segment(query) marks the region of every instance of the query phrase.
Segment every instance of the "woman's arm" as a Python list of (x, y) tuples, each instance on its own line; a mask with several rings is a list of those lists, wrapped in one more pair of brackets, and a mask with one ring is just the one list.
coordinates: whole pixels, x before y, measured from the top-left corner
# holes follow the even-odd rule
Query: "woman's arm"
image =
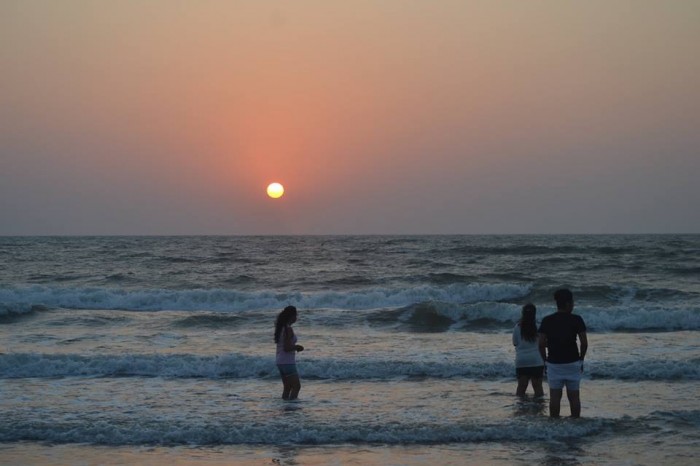
[(294, 333), (292, 327), (285, 327), (284, 331), (284, 351), (291, 352), (295, 351), (294, 338)]

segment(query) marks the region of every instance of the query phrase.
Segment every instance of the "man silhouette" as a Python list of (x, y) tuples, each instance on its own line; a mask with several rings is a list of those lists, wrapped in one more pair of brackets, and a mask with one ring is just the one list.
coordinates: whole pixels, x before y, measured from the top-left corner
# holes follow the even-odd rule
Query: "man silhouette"
[[(564, 386), (566, 387), (572, 418), (580, 417), (581, 408), (580, 397), (580, 381), (583, 370), (583, 362), (588, 346), (585, 324), (581, 316), (572, 313), (574, 306), (573, 296), (571, 291), (567, 289), (559, 289), (553, 294), (557, 305), (557, 312), (547, 316), (542, 320), (539, 330), (540, 338), (540, 353), (545, 361), (550, 393), (550, 400), (549, 404), (551, 417), (559, 417), (561, 400)], [(577, 336), (580, 343), (580, 353), (577, 344)]]

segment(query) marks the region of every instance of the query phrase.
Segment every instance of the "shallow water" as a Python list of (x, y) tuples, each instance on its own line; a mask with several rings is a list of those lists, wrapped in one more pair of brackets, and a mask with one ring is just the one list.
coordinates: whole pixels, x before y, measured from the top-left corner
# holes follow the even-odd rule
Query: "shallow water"
[[(700, 451), (700, 286), (694, 274), (700, 260), (699, 236), (524, 237), (64, 238), (0, 238), (0, 455), (6, 464), (131, 464), (135, 463), (226, 464), (690, 464)], [(546, 401), (516, 399), (510, 333), (524, 301), (536, 302), (539, 317), (553, 311), (551, 291), (562, 284), (573, 287), (577, 309), (588, 325), (590, 346), (582, 386), (583, 419), (549, 419)], [(272, 326), (276, 312), (289, 303), (301, 309), (295, 329), (306, 350), (297, 357), (303, 385), (299, 403), (283, 402), (273, 353)]]

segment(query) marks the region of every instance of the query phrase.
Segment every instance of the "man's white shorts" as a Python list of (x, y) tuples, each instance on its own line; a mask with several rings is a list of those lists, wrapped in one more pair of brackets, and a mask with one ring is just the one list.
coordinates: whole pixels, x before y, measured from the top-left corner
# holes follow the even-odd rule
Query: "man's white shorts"
[(568, 391), (578, 391), (580, 386), (582, 361), (574, 361), (576, 362), (560, 364), (546, 363), (547, 369), (547, 376), (550, 389), (562, 389), (565, 385)]

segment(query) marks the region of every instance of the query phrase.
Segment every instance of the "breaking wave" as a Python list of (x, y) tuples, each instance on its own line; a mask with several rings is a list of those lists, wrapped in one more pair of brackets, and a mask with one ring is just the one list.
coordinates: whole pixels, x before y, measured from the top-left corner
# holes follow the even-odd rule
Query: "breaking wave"
[[(238, 354), (207, 356), (184, 354), (165, 354), (88, 355), (74, 354), (58, 355), (35, 353), (0, 354), (0, 378), (96, 377), (158, 377), (181, 378), (278, 378), (278, 373), (273, 358)], [(513, 378), (514, 369), (511, 362), (462, 363), (458, 361), (417, 361), (393, 359), (378, 359), (348, 360), (329, 358), (309, 358), (298, 364), (304, 379), (335, 380), (381, 380), (415, 378), (433, 378), (438, 379), (457, 378), (490, 379)], [(661, 360), (646, 360), (614, 363), (590, 361), (586, 363), (585, 378), (648, 381), (652, 380), (687, 381), (700, 380), (700, 360), (673, 361)]]
[(518, 442), (551, 441), (586, 438), (609, 433), (640, 432), (656, 432), (658, 421), (681, 419), (697, 426), (700, 416), (700, 411), (688, 411), (661, 412), (635, 418), (625, 417), (619, 419), (587, 418), (572, 422), (552, 422), (546, 418), (529, 418), (497, 421), (467, 420), (460, 422), (405, 422), (401, 423), (347, 419), (341, 424), (310, 420), (291, 429), (287, 420), (280, 417), (263, 422), (249, 423), (232, 419), (228, 422), (213, 422), (199, 416), (185, 418), (180, 416), (164, 419), (151, 416), (137, 417), (113, 417), (95, 419), (76, 416), (58, 423), (47, 419), (18, 420), (12, 423), (0, 423), (0, 442), (39, 441), (58, 444), (71, 443), (86, 443), (102, 445), (285, 445), (373, 444), (400, 445), (411, 444), (416, 445), (483, 442)]
[(145, 311), (178, 310), (240, 311), (268, 309), (280, 309), (291, 303), (306, 309), (330, 308), (355, 310), (405, 306), (412, 303), (427, 301), (435, 301), (461, 303), (515, 299), (529, 294), (530, 286), (519, 284), (453, 284), (445, 287), (424, 285), (408, 288), (369, 288), (357, 291), (280, 292), (276, 291), (242, 291), (218, 289), (166, 290), (130, 290), (106, 288), (67, 288), (40, 286), (0, 288), (0, 314), (29, 312), (33, 306), (40, 305), (50, 308), (141, 310)]

